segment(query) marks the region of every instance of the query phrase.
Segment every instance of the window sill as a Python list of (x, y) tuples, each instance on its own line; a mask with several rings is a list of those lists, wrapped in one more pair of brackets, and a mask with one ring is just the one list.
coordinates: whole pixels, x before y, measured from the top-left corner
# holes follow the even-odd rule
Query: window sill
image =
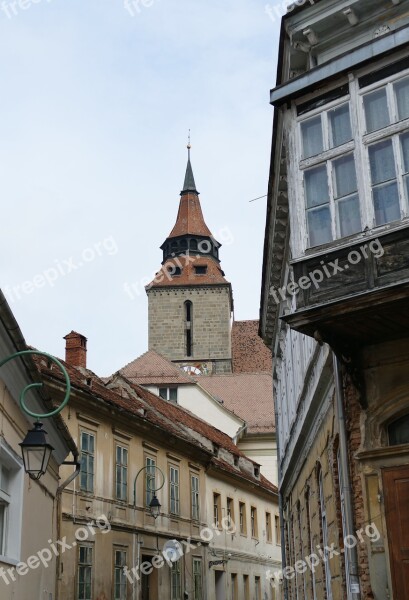
[(386, 235), (392, 232), (408, 228), (409, 222), (409, 217), (405, 216), (402, 219), (378, 226), (374, 226), (370, 229), (344, 238), (339, 238), (325, 244), (305, 249), (302, 255), (292, 259), (289, 261), (291, 265), (299, 263), (311, 258), (315, 258), (320, 256), (323, 254), (329, 254), (344, 248), (348, 248), (355, 244), (364, 244), (376, 239), (383, 235)]
[(0, 563), (6, 564), (14, 566), (18, 565), (20, 561), (12, 558), (1, 555), (0, 556)]

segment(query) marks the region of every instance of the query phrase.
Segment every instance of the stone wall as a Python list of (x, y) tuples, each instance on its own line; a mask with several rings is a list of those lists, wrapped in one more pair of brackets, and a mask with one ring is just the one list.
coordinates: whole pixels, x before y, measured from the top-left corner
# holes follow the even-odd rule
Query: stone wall
[[(215, 372), (231, 372), (231, 310), (230, 289), (228, 285), (156, 289), (147, 290), (149, 305), (149, 350), (155, 350), (170, 360), (181, 361), (185, 364), (211, 360), (215, 361)], [(192, 323), (192, 357), (186, 357), (186, 330), (184, 302), (191, 301), (193, 306)]]

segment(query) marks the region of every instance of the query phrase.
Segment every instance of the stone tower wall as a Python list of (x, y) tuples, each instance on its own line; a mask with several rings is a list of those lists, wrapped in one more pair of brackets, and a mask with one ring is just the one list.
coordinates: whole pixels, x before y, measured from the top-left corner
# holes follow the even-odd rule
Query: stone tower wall
[[(157, 288), (147, 290), (149, 307), (149, 350), (155, 350), (170, 360), (187, 364), (194, 364), (200, 362), (213, 362), (213, 372), (231, 372), (231, 309), (230, 288), (227, 284), (218, 286), (200, 286), (177, 288)], [(193, 304), (192, 326), (192, 357), (186, 357), (185, 326), (185, 310), (184, 303), (189, 300)]]

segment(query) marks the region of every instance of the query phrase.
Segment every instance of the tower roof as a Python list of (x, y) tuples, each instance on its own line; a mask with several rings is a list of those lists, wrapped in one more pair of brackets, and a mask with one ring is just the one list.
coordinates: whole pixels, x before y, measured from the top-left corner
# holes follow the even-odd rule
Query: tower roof
[(188, 159), (183, 188), (181, 192), (181, 197), (176, 222), (167, 239), (187, 235), (195, 235), (208, 237), (212, 237), (212, 233), (207, 226), (204, 219), (199, 198), (199, 192), (197, 191), (190, 159), (190, 142), (187, 147), (188, 149)]
[(183, 188), (181, 193), (182, 195), (188, 192), (196, 192), (196, 194), (198, 194), (195, 182), (192, 168), (190, 158), (190, 148), (189, 150), (189, 154), (188, 161), (186, 169), (184, 184)]

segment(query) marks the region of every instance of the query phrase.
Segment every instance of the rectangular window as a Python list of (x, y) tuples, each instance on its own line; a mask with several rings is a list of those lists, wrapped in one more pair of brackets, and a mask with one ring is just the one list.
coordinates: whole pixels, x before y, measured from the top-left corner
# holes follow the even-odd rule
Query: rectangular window
[(0, 464), (0, 555), (6, 556), (7, 548), (7, 519), (8, 511), (11, 499), (10, 493), (10, 470)]
[(249, 599), (250, 597), (250, 583), (249, 576), (247, 575), (243, 575), (243, 585), (244, 597), (245, 599)]
[(255, 507), (251, 507), (251, 537), (256, 538), (258, 538), (258, 533), (257, 514), (257, 510)]
[(238, 596), (237, 576), (237, 574), (231, 574), (231, 597), (230, 595), (231, 600), (237, 600)]
[(213, 496), (213, 511), (214, 523), (215, 527), (220, 527), (221, 525), (221, 499), (220, 494), (214, 493)]
[(280, 519), (279, 515), (275, 515), (274, 517), (275, 521), (275, 531), (276, 543), (277, 545), (281, 545), (281, 534)]
[(400, 215), (399, 197), (397, 179), (396, 167), (392, 140), (390, 139), (373, 145), (369, 147), (369, 158), (371, 175), (373, 199), (374, 204), (376, 225), (381, 225), (399, 219)]
[(180, 511), (179, 490), (179, 468), (171, 466), (169, 470), (170, 497), (170, 514), (178, 515)]
[(172, 563), (171, 570), (171, 600), (182, 600), (181, 577), (180, 560), (176, 560), (178, 561)]
[(240, 533), (244, 535), (247, 535), (247, 526), (246, 511), (246, 507), (245, 503), (241, 502), (239, 502), (239, 513), (240, 529)]
[(199, 478), (193, 474), (191, 477), (191, 515), (193, 520), (199, 520)]
[(126, 565), (127, 556), (126, 551), (122, 550), (115, 550), (114, 561), (114, 600), (126, 600), (127, 596), (127, 580), (126, 576), (124, 572), (124, 568)]
[(227, 498), (227, 510), (228, 528), (231, 529), (234, 527), (234, 502), (232, 498)]
[(272, 542), (272, 528), (271, 517), (271, 513), (267, 512), (266, 513), (266, 536), (267, 542)]
[(128, 497), (128, 493), (127, 489), (128, 485), (128, 450), (121, 446), (117, 445), (116, 448), (116, 499), (126, 501)]
[(93, 548), (90, 546), (79, 546), (78, 549), (79, 556), (78, 561), (78, 600), (93, 600), (92, 593), (92, 580), (93, 558)]
[(21, 516), (23, 509), (23, 484), (25, 474), (21, 464), (15, 456), (9, 452), (5, 446), (0, 443), (0, 555), (18, 561), (20, 560), (21, 543), (22, 535), (21, 529), (22, 523)]
[(201, 559), (194, 558), (193, 561), (193, 600), (203, 600), (203, 582), (202, 567), (202, 563)]
[(159, 396), (164, 399), (171, 402), (177, 403), (177, 387), (165, 387), (163, 388), (159, 388)]
[(255, 600), (261, 600), (261, 582), (260, 577), (255, 576)]
[(92, 493), (94, 492), (94, 474), (95, 452), (95, 435), (82, 431), (80, 435), (81, 443), (81, 460), (80, 483), (80, 487), (81, 491)]
[(154, 496), (154, 491), (156, 487), (156, 459), (151, 457), (147, 456), (145, 460), (145, 467), (146, 465), (145, 474), (145, 493), (146, 505), (148, 508)]

